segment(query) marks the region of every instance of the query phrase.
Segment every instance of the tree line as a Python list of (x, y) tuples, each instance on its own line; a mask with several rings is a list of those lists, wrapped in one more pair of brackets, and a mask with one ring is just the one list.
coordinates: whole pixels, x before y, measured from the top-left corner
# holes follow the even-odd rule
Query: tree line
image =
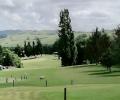
[(41, 57), (43, 53), (46, 54), (52, 54), (53, 52), (53, 45), (46, 45), (48, 44), (44, 45), (42, 44), (39, 38), (36, 38), (35, 41), (29, 42), (31, 41), (26, 42), (25, 40), (24, 45), (25, 46), (20, 46), (18, 43), (16, 47), (4, 47), (0, 46), (0, 65), (6, 66), (7, 69), (8, 67), (13, 66), (19, 68), (23, 67), (22, 63), (21, 62), (21, 57), (27, 57), (25, 56), (29, 57), (32, 56), (41, 55)]
[(55, 47), (58, 54), (61, 58), (61, 64), (62, 66), (66, 66), (77, 65), (89, 62), (90, 63), (103, 64), (101, 65), (106, 66), (107, 70), (110, 71), (111, 71), (111, 66), (114, 65), (119, 64), (120, 54), (120, 28), (119, 26), (114, 30), (112, 40), (111, 38), (106, 32), (104, 29), (100, 30), (99, 28), (96, 28), (94, 32), (89, 36), (85, 35), (86, 34), (81, 35), (76, 38), (74, 38), (74, 31), (72, 30), (71, 21), (70, 16), (69, 18), (69, 13), (68, 9), (65, 9), (60, 12), (60, 18), (58, 34), (59, 38), (54, 44), (54, 48)]
[(57, 45), (53, 44), (42, 44), (39, 38), (36, 38), (35, 40), (31, 42), (29, 40), (28, 42), (24, 41), (24, 46), (21, 46), (18, 44), (14, 47), (9, 48), (16, 54), (20, 57), (25, 57), (26, 56), (27, 57), (41, 55), (42, 57), (42, 54), (52, 54), (56, 51), (56, 47), (53, 47)]
[(42, 57), (43, 49), (42, 51), (43, 47), (42, 44), (39, 38), (36, 38), (36, 40), (32, 42), (32, 43), (28, 41), (27, 43), (25, 40), (24, 44), (24, 47), (23, 47), (18, 44), (17, 45), (14, 49), (13, 47), (13, 51), (20, 57), (24, 57), (27, 56), (28, 57), (32, 56), (41, 55)]

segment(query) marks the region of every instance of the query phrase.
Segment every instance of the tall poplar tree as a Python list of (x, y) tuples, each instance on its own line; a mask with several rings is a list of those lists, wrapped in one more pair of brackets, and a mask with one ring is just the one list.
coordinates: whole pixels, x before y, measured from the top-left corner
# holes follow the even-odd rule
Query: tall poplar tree
[(32, 47), (30, 43), (31, 42), (28, 42), (27, 47), (27, 49), (26, 56), (29, 57), (32, 55)]
[(25, 56), (27, 53), (27, 45), (25, 40), (24, 42), (24, 52)]
[(36, 54), (39, 55), (40, 53), (41, 57), (43, 52), (42, 48), (42, 44), (39, 38), (36, 38)]
[(32, 55), (35, 56), (36, 54), (35, 46), (35, 42), (33, 40), (32, 45)]
[(61, 53), (59, 53), (61, 57), (62, 66), (68, 66), (76, 64), (77, 50), (74, 38), (74, 32), (72, 30), (71, 24), (71, 20), (69, 16), (69, 12), (68, 9), (65, 9), (61, 11), (60, 14), (59, 30), (58, 32), (59, 40), (59, 47), (60, 51), (59, 52)]

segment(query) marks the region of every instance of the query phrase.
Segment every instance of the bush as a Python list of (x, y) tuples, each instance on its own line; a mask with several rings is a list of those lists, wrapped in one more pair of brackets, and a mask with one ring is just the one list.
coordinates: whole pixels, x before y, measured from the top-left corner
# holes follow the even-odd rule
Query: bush
[(114, 65), (113, 57), (112, 56), (112, 52), (111, 54), (110, 50), (109, 50), (103, 54), (101, 60), (101, 64), (106, 67), (109, 72), (111, 72), (111, 68), (113, 64)]
[(3, 64), (1, 65), (8, 66), (16, 66), (17, 68), (21, 68), (22, 67), (21, 60), (16, 53), (15, 55), (14, 52), (13, 52), (8, 49), (3, 49), (2, 58), (1, 63)]

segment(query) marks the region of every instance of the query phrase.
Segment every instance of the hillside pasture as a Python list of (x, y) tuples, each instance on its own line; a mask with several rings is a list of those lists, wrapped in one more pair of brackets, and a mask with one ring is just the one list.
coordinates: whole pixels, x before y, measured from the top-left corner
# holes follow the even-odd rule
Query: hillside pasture
[[(117, 67), (112, 68), (112, 73), (108, 73), (105, 68), (100, 65), (91, 65), (73, 66), (65, 68), (64, 67), (60, 67), (60, 60), (59, 60), (53, 55), (44, 55), (34, 59), (22, 60), (23, 65), (24, 67), (20, 69), (14, 69), (16, 68), (11, 69), (7, 69), (0, 71), (0, 100), (11, 100), (63, 100), (63, 91), (64, 87), (67, 87), (67, 92), (68, 100), (118, 100), (119, 97), (120, 99), (119, 91), (120, 93), (120, 69)], [(13, 82), (11, 79), (15, 80), (14, 88), (13, 86)], [(46, 79), (48, 84), (46, 88)], [(6, 78), (8, 78), (8, 82), (6, 82)], [(41, 80), (40, 77), (45, 77)], [(28, 76), (27, 77), (27, 78), (24, 77)]]

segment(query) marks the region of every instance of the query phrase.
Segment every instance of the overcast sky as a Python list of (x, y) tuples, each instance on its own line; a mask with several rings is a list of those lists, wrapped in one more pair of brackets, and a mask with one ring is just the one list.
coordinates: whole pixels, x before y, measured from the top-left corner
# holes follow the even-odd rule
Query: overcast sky
[(59, 17), (59, 13), (61, 9), (68, 8), (70, 13), (70, 16), (72, 20), (72, 24), (73, 30), (85, 31), (89, 31), (93, 30), (96, 26), (101, 27), (103, 27), (107, 29), (115, 28), (119, 23), (120, 25), (120, 0), (0, 0), (0, 30), (20, 29), (29, 30), (54, 30), (58, 29)]

